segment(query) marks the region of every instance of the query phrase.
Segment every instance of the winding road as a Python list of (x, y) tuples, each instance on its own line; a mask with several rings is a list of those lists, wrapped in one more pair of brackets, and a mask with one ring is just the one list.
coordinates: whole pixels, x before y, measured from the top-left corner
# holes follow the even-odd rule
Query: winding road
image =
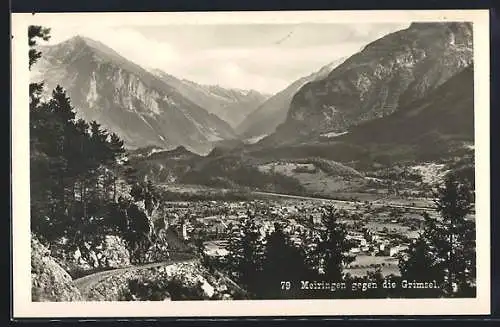
[(73, 280), (73, 285), (79, 289), (82, 294), (85, 294), (97, 284), (102, 281), (111, 276), (114, 276), (133, 271), (141, 270), (160, 267), (167, 266), (180, 263), (186, 263), (195, 262), (197, 259), (180, 259), (176, 260), (172, 260), (160, 262), (144, 264), (140, 265), (133, 265), (125, 267), (107, 270), (98, 272)]

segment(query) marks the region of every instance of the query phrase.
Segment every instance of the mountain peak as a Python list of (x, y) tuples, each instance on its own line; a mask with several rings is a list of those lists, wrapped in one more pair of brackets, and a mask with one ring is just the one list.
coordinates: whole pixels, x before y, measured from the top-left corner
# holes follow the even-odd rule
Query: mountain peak
[(211, 140), (217, 138), (234, 138), (234, 132), (228, 124), (182, 94), (175, 88), (134, 62), (129, 60), (101, 42), (81, 35), (77, 35), (57, 44), (47, 46), (42, 51), (43, 60), (38, 63), (40, 78), (46, 81), (48, 90), (59, 84), (66, 89), (80, 117), (88, 121), (96, 120), (107, 129), (116, 133), (123, 139), (127, 147), (134, 148), (153, 145), (165, 148), (183, 144), (199, 153), (207, 153), (212, 148)]
[(67, 42), (76, 43), (85, 42), (85, 37), (81, 35), (77, 34), (79, 35), (76, 35), (67, 40)]
[(87, 47), (98, 53), (101, 57), (106, 58), (110, 60), (121, 62), (126, 61), (124, 57), (114, 50), (103, 43), (85, 36), (80, 35), (76, 35), (68, 40), (68, 44), (75, 46)]
[(285, 123), (277, 129), (272, 139), (280, 143), (294, 142), (305, 137), (312, 137), (318, 133), (333, 131), (346, 131), (354, 125), (391, 114), (400, 108), (426, 95), (472, 62), (472, 36), (469, 23), (451, 22), (420, 22), (411, 24), (409, 28), (388, 34), (381, 38), (370, 43), (361, 51), (355, 54), (331, 71), (326, 78), (307, 83), (293, 96)]
[(454, 28), (467, 28), (472, 29), (472, 24), (469, 22), (412, 22), (408, 28), (409, 29), (424, 29), (435, 28), (448, 27), (453, 29)]
[[(54, 45), (56, 47), (70, 47), (75, 48), (90, 47), (94, 47), (97, 42), (97, 41), (91, 39), (85, 36), (81, 35), (78, 34), (66, 40)], [(105, 45), (100, 45), (103, 46)]]

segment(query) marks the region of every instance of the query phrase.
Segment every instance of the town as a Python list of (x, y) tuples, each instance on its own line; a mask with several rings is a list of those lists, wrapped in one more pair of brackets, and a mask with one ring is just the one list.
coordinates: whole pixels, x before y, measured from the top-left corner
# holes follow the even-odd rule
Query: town
[[(307, 252), (314, 249), (320, 232), (324, 227), (321, 220), (325, 201), (290, 199), (256, 199), (248, 201), (230, 201), (166, 202), (165, 207), (167, 223), (184, 241), (202, 244), (204, 253), (211, 258), (220, 258), (228, 255), (228, 239), (236, 232), (240, 230), (242, 222), (249, 218), (253, 218), (260, 233), (261, 240), (273, 231), (275, 222), (281, 223), (292, 241)], [(349, 254), (356, 259), (344, 268), (346, 273), (356, 276), (364, 276), (368, 270), (379, 268), (384, 275), (399, 275), (398, 257), (419, 234), (423, 223), (422, 211), (380, 205), (376, 206), (365, 202), (349, 202), (334, 203), (341, 217), (339, 221), (345, 225), (348, 232), (347, 238), (353, 245)]]

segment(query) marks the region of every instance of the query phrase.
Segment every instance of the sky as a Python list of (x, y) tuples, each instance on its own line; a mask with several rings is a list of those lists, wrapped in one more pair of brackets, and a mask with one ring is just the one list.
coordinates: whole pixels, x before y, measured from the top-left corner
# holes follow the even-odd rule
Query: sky
[(97, 22), (79, 26), (51, 26), (51, 39), (47, 44), (55, 44), (77, 35), (81, 35), (100, 41), (113, 49), (126, 58), (148, 69), (160, 69), (179, 78), (184, 78), (198, 83), (243, 89), (253, 89), (264, 93), (273, 94), (285, 88), (294, 81), (315, 71), (327, 64), (357, 52), (367, 44), (389, 33), (406, 28), (409, 24), (396, 23), (318, 24), (270, 24), (206, 25), (123, 25), (110, 27), (100, 26)]

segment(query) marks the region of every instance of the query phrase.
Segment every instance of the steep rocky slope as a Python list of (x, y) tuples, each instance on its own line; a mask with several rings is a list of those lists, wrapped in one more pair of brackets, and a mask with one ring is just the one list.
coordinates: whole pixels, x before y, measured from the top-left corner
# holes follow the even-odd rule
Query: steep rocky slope
[(156, 145), (163, 148), (172, 148), (181, 144), (202, 154), (210, 151), (212, 142), (223, 139), (234, 138), (234, 132), (228, 124), (184, 96), (177, 90), (141, 67), (129, 61), (101, 43), (87, 38), (77, 36), (66, 41), (49, 47), (41, 47), (42, 58), (33, 68), (32, 80), (44, 80), (49, 91), (59, 84), (66, 89), (79, 115), (86, 120), (96, 120), (106, 128), (115, 132), (125, 140), (127, 146), (132, 148)]
[(254, 90), (228, 89), (215, 85), (203, 85), (187, 80), (178, 78), (157, 69), (152, 71), (158, 77), (167, 84), (177, 89), (182, 95), (198, 105), (204, 108), (211, 113), (216, 115), (223, 120), (227, 122), (234, 128), (242, 122), (248, 114), (252, 112), (271, 96), (269, 95), (260, 93)]
[(401, 107), (395, 112), (384, 117), (364, 122), (350, 128), (348, 133), (337, 135), (323, 134), (300, 143), (270, 146), (256, 145), (248, 151), (249, 155), (262, 158), (304, 158), (317, 156), (323, 158), (353, 165), (359, 169), (369, 168), (376, 164), (393, 165), (400, 161), (439, 161), (470, 156), (474, 148), (474, 76), (473, 67), (469, 66), (456, 74), (447, 81), (425, 96)]
[(82, 297), (78, 289), (72, 283), (72, 279), (68, 273), (62, 268), (50, 254), (50, 251), (35, 238), (32, 235), (31, 244), (31, 271), (32, 301), (41, 302), (81, 301)]
[(438, 158), (461, 149), (466, 149), (474, 144), (474, 74), (473, 67), (469, 66), (457, 74), (426, 96), (401, 107), (398, 111), (386, 117), (367, 122), (353, 128), (347, 134), (337, 137), (337, 141), (371, 147), (399, 149), (406, 144), (412, 146), (411, 150), (423, 158)]
[(325, 66), (318, 71), (309, 75), (299, 79), (283, 90), (268, 99), (259, 107), (248, 115), (235, 130), (244, 138), (257, 142), (259, 138), (265, 136), (274, 132), (277, 126), (285, 121), (293, 95), (305, 84), (310, 81), (324, 78), (338, 65), (346, 59), (341, 58)]
[(307, 135), (331, 132), (341, 133), (362, 122), (386, 116), (417, 99), (424, 97), (472, 62), (472, 27), (470, 23), (413, 23), (406, 29), (385, 36), (367, 45), (363, 50), (349, 58), (335, 69), (325, 78), (307, 83), (293, 97), (286, 120), (277, 130), (274, 135), (262, 141), (266, 144), (292, 143)]

